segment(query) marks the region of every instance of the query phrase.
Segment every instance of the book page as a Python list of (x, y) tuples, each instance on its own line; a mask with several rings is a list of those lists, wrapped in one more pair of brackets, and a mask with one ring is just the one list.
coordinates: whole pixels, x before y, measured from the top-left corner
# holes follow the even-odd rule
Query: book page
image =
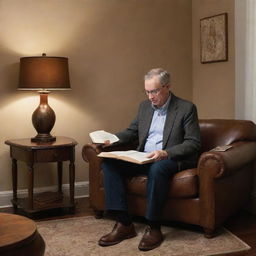
[(140, 162), (146, 161), (150, 159), (152, 159), (147, 157), (148, 153), (136, 151), (134, 150), (128, 150), (130, 151), (126, 151), (124, 155), (125, 156), (130, 157)]
[[(106, 157), (115, 158), (115, 155), (117, 159), (120, 159), (125, 160), (125, 158), (128, 158), (136, 160), (136, 162), (142, 163), (146, 161), (147, 162), (153, 158), (148, 158), (147, 155), (148, 153), (136, 151), (137, 150), (129, 150), (127, 151), (116, 151), (106, 152), (102, 152), (97, 156), (102, 157)], [(128, 162), (128, 159), (127, 160)]]
[(103, 130), (99, 130), (97, 131), (96, 131), (89, 133), (89, 135), (93, 143), (104, 144), (105, 141), (109, 140), (111, 144), (120, 140), (118, 138), (116, 135), (110, 133)]

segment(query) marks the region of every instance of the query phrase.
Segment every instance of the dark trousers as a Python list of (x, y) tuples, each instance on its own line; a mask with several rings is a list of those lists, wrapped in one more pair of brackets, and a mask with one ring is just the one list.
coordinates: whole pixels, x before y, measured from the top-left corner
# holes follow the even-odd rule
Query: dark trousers
[(160, 220), (163, 207), (168, 195), (170, 177), (178, 171), (178, 166), (176, 161), (170, 160), (163, 160), (148, 164), (140, 165), (118, 160), (112, 159), (104, 159), (102, 166), (104, 174), (104, 184), (106, 203), (106, 210), (115, 210), (126, 211), (128, 210), (126, 198), (126, 192), (125, 185), (124, 181), (125, 177), (136, 176), (140, 174), (144, 174), (148, 176), (147, 189), (147, 206), (146, 219), (153, 221)]

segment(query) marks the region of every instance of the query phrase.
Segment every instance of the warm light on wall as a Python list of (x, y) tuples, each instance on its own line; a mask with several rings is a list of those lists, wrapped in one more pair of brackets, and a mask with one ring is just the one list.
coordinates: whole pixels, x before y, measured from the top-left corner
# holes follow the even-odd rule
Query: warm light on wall
[[(40, 53), (42, 49), (46, 49), (50, 52), (56, 52), (61, 50), (64, 46), (68, 39), (67, 36), (67, 32), (62, 31), (58, 31), (58, 33), (52, 32), (50, 30), (47, 31), (43, 28), (39, 30), (36, 26), (29, 28), (31, 29), (24, 30), (24, 27), (28, 26), (25, 24), (17, 24), (12, 21), (5, 26), (1, 33), (1, 40), (3, 44), (7, 48), (21, 55), (32, 55)], [(48, 28), (49, 29), (50, 24)]]
[[(8, 103), (1, 107), (1, 116), (8, 116), (12, 113), (12, 118), (9, 118), (8, 122), (4, 122), (0, 127), (0, 131), (2, 131), (2, 135), (5, 140), (12, 137), (17, 138), (29, 137), (35, 131), (31, 121), (31, 116), (33, 111), (38, 105), (38, 96), (37, 92), (32, 91), (28, 92), (18, 91), (14, 96)], [(94, 125), (96, 127), (94, 129), (101, 127), (101, 121), (87, 109), (83, 109), (78, 106), (72, 102), (71, 96), (65, 97), (66, 99), (64, 102), (63, 97), (63, 91), (57, 91), (53, 93), (52, 92), (49, 102), (50, 105), (54, 110), (56, 114), (56, 122), (53, 128), (53, 134), (63, 135), (68, 136), (75, 137), (79, 134), (85, 134), (85, 130), (86, 124), (82, 125), (74, 126), (71, 124), (75, 124), (79, 121), (76, 120), (85, 120), (89, 123)], [(13, 127), (17, 127), (17, 126), (21, 129), (13, 129)]]
[(74, 38), (79, 32), (85, 19), (91, 14), (85, 15), (84, 10), (78, 3), (74, 5), (74, 1), (55, 1), (51, 0), (37, 1), (31, 0), (13, 1), (5, 0), (0, 2), (1, 32), (1, 44), (6, 48), (20, 55), (36, 55), (42, 52), (42, 49), (47, 49), (47, 53), (62, 51)]

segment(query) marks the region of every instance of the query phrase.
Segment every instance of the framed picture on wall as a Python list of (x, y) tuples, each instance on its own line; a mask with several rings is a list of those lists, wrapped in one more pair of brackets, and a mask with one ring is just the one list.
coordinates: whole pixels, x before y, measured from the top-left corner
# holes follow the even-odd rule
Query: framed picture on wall
[(208, 63), (226, 61), (228, 60), (228, 39), (227, 22), (228, 16), (226, 12), (221, 14), (217, 15), (200, 19), (200, 37), (201, 63)]

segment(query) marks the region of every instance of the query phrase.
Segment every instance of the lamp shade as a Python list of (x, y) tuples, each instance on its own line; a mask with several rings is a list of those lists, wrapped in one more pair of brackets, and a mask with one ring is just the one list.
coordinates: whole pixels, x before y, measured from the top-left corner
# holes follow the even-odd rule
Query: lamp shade
[(68, 65), (68, 58), (64, 57), (56, 57), (46, 56), (46, 53), (41, 56), (24, 57), (20, 58), (20, 67), (19, 82), (18, 89), (23, 90), (38, 90), (42, 89), (49, 90), (65, 90), (70, 89), (70, 85)]

